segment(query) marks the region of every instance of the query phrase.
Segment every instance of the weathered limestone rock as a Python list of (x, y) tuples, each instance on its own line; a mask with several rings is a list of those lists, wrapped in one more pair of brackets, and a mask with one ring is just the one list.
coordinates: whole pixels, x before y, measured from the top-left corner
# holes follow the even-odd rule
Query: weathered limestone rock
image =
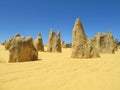
[(18, 32), (15, 36), (10, 39), (11, 40), (6, 41), (5, 45), (5, 49), (8, 50), (9, 50), (9, 49), (11, 45), (11, 42), (15, 39), (13, 38), (20, 37), (20, 34)]
[(44, 51), (44, 47), (42, 38), (40, 33), (38, 33), (38, 35), (34, 42), (34, 44), (35, 48), (39, 51)]
[(61, 45), (61, 40), (60, 37), (61, 39), (60, 32), (58, 32), (57, 36), (55, 32), (52, 31), (54, 30), (51, 30), (50, 33), (48, 40), (48, 46), (47, 51), (50, 52), (62, 52)]
[(62, 39), (61, 43), (61, 47), (64, 48), (66, 47), (65, 43)]
[(97, 49), (100, 53), (115, 53), (115, 52), (118, 48), (117, 49), (117, 44), (116, 44), (113, 36), (111, 32), (108, 32), (108, 34), (102, 33), (98, 33), (98, 34), (94, 36), (93, 42), (95, 45)]
[(56, 37), (55, 32), (52, 31), (54, 30), (50, 30), (50, 32), (48, 40), (47, 51), (49, 52), (53, 52), (54, 44), (56, 38), (54, 37)]
[(38, 53), (36, 49), (35, 49), (33, 45), (33, 41), (31, 37), (18, 37), (14, 38), (14, 39), (11, 44), (11, 46), (9, 50), (9, 62), (20, 62), (29, 61), (33, 61), (38, 59)]
[(94, 45), (91, 41), (91, 40), (86, 37), (88, 36), (86, 36), (81, 22), (79, 18), (78, 18), (75, 23), (74, 26), (72, 34), (72, 53), (71, 57), (74, 58), (93, 58), (100, 57)]
[(56, 38), (55, 51), (60, 52), (62, 51), (61, 46), (61, 37), (60, 32), (59, 30)]

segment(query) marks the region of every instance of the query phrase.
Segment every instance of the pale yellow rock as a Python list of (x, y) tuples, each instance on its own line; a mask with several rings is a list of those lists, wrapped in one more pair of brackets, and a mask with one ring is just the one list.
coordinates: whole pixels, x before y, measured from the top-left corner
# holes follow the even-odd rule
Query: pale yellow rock
[(113, 36), (111, 32), (107, 32), (109, 33), (107, 34), (100, 32), (98, 34), (94, 36), (93, 42), (95, 45), (95, 46), (100, 53), (115, 53), (115, 50), (116, 52), (118, 48)]
[(34, 61), (38, 59), (38, 52), (33, 45), (33, 42), (32, 37), (18, 37), (14, 38), (14, 39), (11, 44), (11, 47), (9, 49), (9, 62), (21, 62), (30, 61)]
[(52, 31), (54, 30), (50, 30), (50, 32), (48, 40), (48, 46), (47, 44), (48, 48), (47, 51), (50, 52), (57, 52), (61, 53), (62, 52), (61, 43), (61, 39), (60, 32), (59, 30), (57, 36), (55, 32)]
[(100, 57), (98, 52), (97, 51), (97, 50), (94, 45), (95, 44), (92, 44), (91, 40), (87, 37), (84, 31), (84, 29), (81, 22), (79, 18), (77, 19), (76, 19), (72, 33), (72, 52), (71, 57), (74, 58), (93, 58)]
[(63, 48), (67, 47), (65, 45), (65, 43), (62, 39), (61, 43), (61, 47)]
[(16, 33), (15, 36), (14, 36), (9, 40), (5, 42), (5, 49), (8, 50), (9, 50), (9, 49), (11, 46), (11, 44), (14, 39), (14, 38), (19, 37), (20, 37), (20, 34), (18, 33)]
[(38, 35), (36, 39), (35, 39), (33, 43), (34, 43), (34, 47), (39, 51), (44, 51), (44, 47), (42, 38), (40, 33), (38, 33)]

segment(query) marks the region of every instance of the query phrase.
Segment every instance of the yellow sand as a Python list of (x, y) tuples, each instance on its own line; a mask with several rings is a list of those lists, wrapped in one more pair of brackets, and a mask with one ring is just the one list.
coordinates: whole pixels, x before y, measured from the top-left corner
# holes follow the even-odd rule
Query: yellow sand
[[(39, 61), (34, 62), (14, 63), (0, 63), (0, 90), (120, 90), (120, 50), (114, 54), (105, 54), (101, 55), (101, 58), (93, 59), (74, 59), (70, 58), (71, 53), (71, 49), (63, 49), (63, 51), (61, 54), (57, 53), (39, 52)], [(0, 62), (7, 62), (8, 58), (9, 52), (5, 50), (3, 46), (0, 46)]]

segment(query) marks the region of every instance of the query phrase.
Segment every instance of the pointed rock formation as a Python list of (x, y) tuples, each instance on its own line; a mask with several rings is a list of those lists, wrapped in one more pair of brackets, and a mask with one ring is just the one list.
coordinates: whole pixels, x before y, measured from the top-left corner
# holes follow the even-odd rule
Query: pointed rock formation
[(56, 46), (55, 51), (60, 52), (62, 51), (61, 46), (61, 37), (60, 32), (59, 30), (56, 38), (56, 45), (55, 43)]
[(35, 48), (39, 51), (44, 51), (44, 47), (42, 38), (40, 33), (38, 33), (38, 35), (36, 39), (34, 40), (34, 44)]
[(61, 47), (61, 40), (60, 37), (61, 39), (60, 32), (59, 30), (57, 36), (55, 32), (52, 31), (54, 30), (50, 30), (50, 32), (48, 40), (48, 46), (47, 51), (50, 52), (62, 52)]
[(85, 41), (88, 41), (88, 39), (86, 35), (85, 34), (84, 29), (81, 22), (79, 18), (77, 19), (76, 20), (76, 21), (74, 25), (73, 31), (73, 35), (72, 33), (73, 37), (72, 40), (73, 38), (72, 42), (72, 46), (73, 46), (79, 43), (83, 44), (87, 42)]
[[(48, 40), (47, 51), (49, 52), (53, 52), (54, 45), (53, 44), (55, 41), (55, 35), (56, 37), (55, 32), (52, 31), (54, 30), (50, 30), (50, 32)], [(53, 43), (53, 41), (54, 41), (54, 42)]]
[(8, 50), (9, 50), (10, 47), (12, 42), (14, 39), (14, 38), (19, 37), (20, 37), (20, 34), (18, 33), (16, 34), (15, 35), (15, 36), (10, 39), (11, 40), (6, 41), (5, 45), (5, 49)]
[(72, 34), (72, 53), (71, 57), (74, 58), (89, 58), (100, 57), (98, 53), (95, 48), (90, 39), (88, 39), (84, 31), (84, 29), (81, 22), (79, 18), (78, 18), (75, 23), (74, 26)]
[(32, 37), (18, 37), (14, 38), (14, 39), (11, 44), (11, 46), (9, 50), (9, 62), (22, 62), (29, 61), (33, 61), (38, 59), (38, 53), (36, 49), (34, 48), (33, 43)]
[(117, 44), (116, 44), (113, 36), (111, 32), (108, 32), (108, 34), (102, 33), (98, 33), (98, 34), (94, 36), (93, 42), (95, 45), (97, 49), (100, 53), (115, 53), (115, 52), (118, 48), (117, 49)]

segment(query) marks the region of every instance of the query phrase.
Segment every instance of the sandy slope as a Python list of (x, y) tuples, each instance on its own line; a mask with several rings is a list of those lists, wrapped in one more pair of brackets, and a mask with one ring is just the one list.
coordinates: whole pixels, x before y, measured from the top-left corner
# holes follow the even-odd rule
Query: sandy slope
[[(63, 53), (59, 54), (44, 52), (39, 52), (39, 61), (34, 62), (16, 63), (0, 63), (0, 90), (120, 90), (120, 50), (115, 54), (109, 54), (101, 55), (101, 58), (93, 59), (74, 59), (70, 58), (71, 53), (71, 49), (63, 49)], [(0, 46), (0, 62), (7, 61), (8, 59), (8, 51), (6, 51), (5, 52), (4, 47)]]

